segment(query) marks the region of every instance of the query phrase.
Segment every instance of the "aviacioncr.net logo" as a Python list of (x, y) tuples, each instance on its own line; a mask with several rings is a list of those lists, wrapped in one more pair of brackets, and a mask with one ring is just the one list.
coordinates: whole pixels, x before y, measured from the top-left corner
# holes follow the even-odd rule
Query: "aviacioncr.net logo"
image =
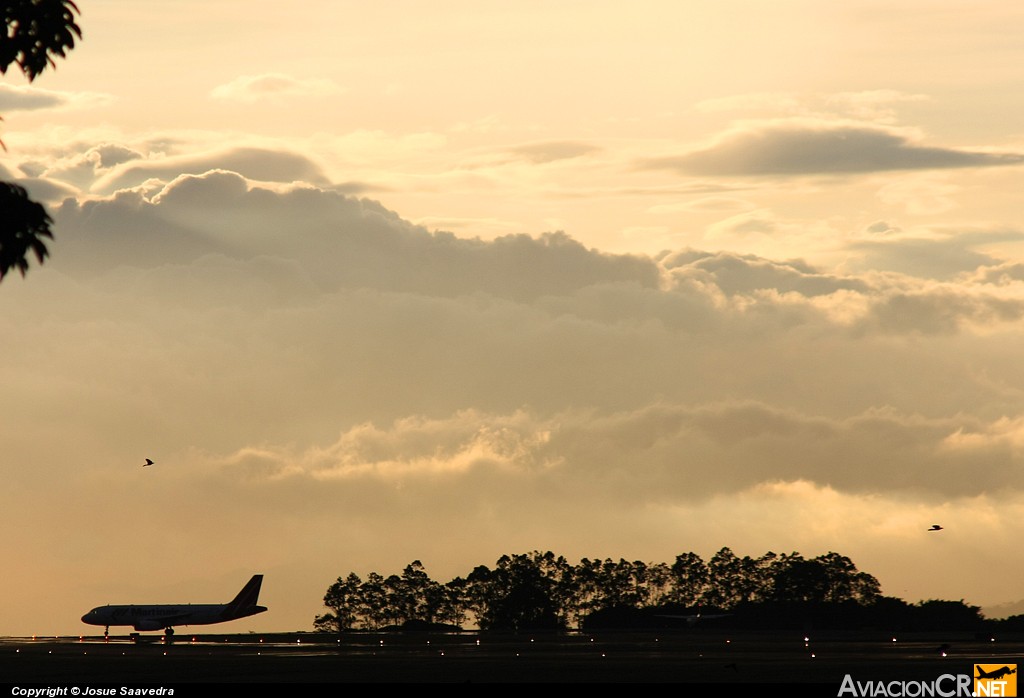
[(841, 698), (848, 696), (852, 698), (938, 698), (970, 698), (973, 694), (971, 690), (972, 677), (966, 674), (944, 674), (931, 681), (911, 680), (894, 680), (888, 681), (866, 680), (855, 680), (848, 673), (844, 678), (837, 696)]
[(1003, 698), (1017, 697), (1017, 664), (974, 664), (974, 696), (985, 698), (992, 696)]

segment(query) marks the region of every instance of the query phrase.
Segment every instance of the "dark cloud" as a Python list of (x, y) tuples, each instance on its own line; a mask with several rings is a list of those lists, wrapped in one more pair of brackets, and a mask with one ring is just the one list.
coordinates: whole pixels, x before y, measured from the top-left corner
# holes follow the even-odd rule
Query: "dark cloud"
[(876, 235), (899, 232), (899, 228), (897, 228), (884, 221), (877, 221), (865, 227), (865, 232)]
[(107, 143), (93, 148), (86, 152), (86, 158), (95, 155), (99, 168), (110, 168), (123, 163), (143, 158), (143, 154), (136, 150), (117, 144), (111, 144)]
[(150, 199), (140, 194), (124, 193), (110, 200), (78, 204), (70, 201), (58, 212), (63, 225), (92, 252), (86, 258), (98, 264), (106, 257), (123, 264), (126, 250), (146, 249), (136, 257), (137, 266), (147, 266), (171, 259), (184, 262), (212, 252), (244, 257), (272, 255), (301, 261), (308, 273), (328, 288), (366, 288), (447, 296), (481, 293), (520, 299), (568, 293), (585, 286), (604, 283), (631, 283), (650, 288), (658, 286), (659, 270), (654, 261), (640, 256), (606, 254), (590, 249), (560, 231), (539, 236), (509, 235), (488, 241), (429, 231), (404, 220), (374, 201), (347, 197), (337, 192), (306, 187), (278, 193), (250, 185), (234, 172), (214, 171), (198, 176), (180, 175)]
[(232, 247), (186, 226), (168, 220), (140, 192), (124, 191), (108, 200), (79, 202), (69, 198), (53, 212), (59, 234), (59, 244), (53, 247), (52, 267), (76, 274), (95, 275), (123, 266), (150, 267), (192, 261), (206, 254), (230, 252)]
[[(199, 176), (181, 175), (156, 193), (124, 192), (110, 199), (79, 203), (69, 199), (56, 212), (62, 243), (53, 266), (67, 272), (93, 274), (125, 265), (142, 268), (188, 263), (212, 254), (242, 261), (270, 257), (293, 262), (309, 282), (323, 290), (357, 289), (450, 298), (483, 294), (520, 303), (535, 304), (545, 312), (594, 322), (633, 325), (653, 322), (669, 331), (770, 332), (784, 326), (830, 327), (829, 308), (852, 302), (846, 327), (873, 333), (957, 333), (967, 326), (1008, 323), (1019, 316), (1017, 301), (904, 278), (899, 282), (825, 272), (799, 260), (774, 261), (750, 255), (685, 250), (652, 257), (600, 253), (559, 232), (537, 236), (509, 235), (487, 241), (414, 226), (377, 203), (307, 186), (279, 192), (254, 186), (234, 172), (214, 171)], [(1020, 238), (1016, 232), (989, 232), (937, 235), (935, 239), (888, 238), (860, 241), (852, 247), (871, 271), (890, 270), (926, 279), (954, 279), (957, 275), (998, 261), (971, 248), (993, 241)], [(716, 294), (737, 300), (737, 306), (717, 307)]]
[(850, 268), (892, 271), (927, 279), (950, 280), (963, 273), (972, 272), (980, 267), (996, 265), (1000, 260), (975, 248), (994, 243), (1015, 241), (1024, 239), (1024, 233), (1014, 230), (970, 231), (948, 231), (936, 230), (929, 236), (896, 235), (894, 230), (883, 236), (875, 234), (872, 238), (848, 243), (847, 248), (861, 257), (860, 262), (850, 259)]
[[(978, 365), (1016, 386), (1016, 359), (980, 355), (994, 346), (984, 336), (991, 327), (1011, 334), (1021, 314), (1012, 288), (946, 283), (894, 274), (837, 275), (801, 261), (689, 250), (649, 258), (592, 251), (563, 233), (484, 240), (425, 230), (375, 202), (305, 186), (279, 192), (254, 185), (233, 172), (215, 171), (94, 201), (68, 201), (54, 211), (58, 235), (38, 283), (13, 286), (1, 298), (10, 360), (1, 377), (14, 381), (22, 366), (40, 367), (38, 382), (60, 382), (60, 394), (76, 395), (95, 383), (124, 386), (101, 417), (112, 424), (142, 420), (158, 425), (126, 438), (143, 443), (185, 432), (202, 448), (229, 451), (244, 443), (327, 443), (341, 430), (372, 419), (377, 425), (414, 415), (443, 416), (468, 407), (503, 415), (528, 405), (541, 420), (567, 409), (593, 408), (600, 413), (635, 411), (654, 402), (691, 406), (741, 399), (830, 419), (887, 404), (909, 413), (956, 414), (965, 403), (1012, 411), (1020, 396), (978, 377)], [(62, 347), (76, 346), (77, 363), (61, 364)], [(52, 320), (37, 326), (29, 309), (42, 307)], [(140, 404), (136, 386), (161, 399)], [(32, 420), (7, 413), (25, 427), (27, 449)], [(28, 350), (41, 344), (51, 349), (38, 355)], [(964, 355), (980, 356), (976, 365), (962, 361)], [(682, 437), (674, 446), (688, 452)]]
[(980, 283), (998, 285), (1006, 285), (1024, 281), (1024, 263), (1016, 262), (1006, 262), (979, 268), (970, 278), (974, 281)]
[(932, 334), (951, 334), (960, 330), (965, 324), (973, 323), (979, 326), (1019, 322), (1024, 316), (1024, 301), (1011, 298), (1002, 298), (992, 294), (978, 294), (950, 288), (938, 288), (926, 291), (897, 293), (884, 295), (873, 301), (869, 315), (865, 320), (865, 324), (875, 323), (886, 332)]
[(1024, 475), (998, 426), (967, 418), (927, 418), (893, 411), (869, 411), (843, 419), (815, 416), (756, 402), (726, 402), (693, 407), (664, 403), (616, 413), (569, 409), (548, 417), (527, 411), (496, 415), (471, 409), (435, 419), (408, 418), (383, 427), (363, 423), (343, 433), (335, 443), (303, 452), (247, 449), (225, 463), (233, 474), (272, 486), (290, 478), (316, 478), (329, 493), (375, 482), (417, 488), (443, 477), (448, 487), (461, 488), (471, 483), (477, 496), (489, 500), (517, 489), (553, 493), (569, 492), (595, 506), (689, 502), (733, 495), (763, 483), (803, 481), (855, 493), (901, 492), (929, 496), (974, 496), (995, 490), (1024, 488)]
[(918, 145), (898, 131), (878, 126), (863, 124), (793, 121), (781, 121), (738, 128), (724, 134), (710, 147), (681, 155), (651, 159), (642, 163), (642, 167), (672, 169), (687, 174), (702, 176), (732, 176), (848, 174), (898, 170), (934, 169), (1015, 165), (1024, 162), (1024, 155), (1015, 153), (989, 153)]
[(0, 112), (44, 109), (62, 106), (69, 102), (69, 98), (61, 93), (24, 87), (18, 87), (0, 84)]
[(947, 495), (974, 495), (1005, 487), (1024, 488), (1024, 472), (1014, 466), (1016, 458), (996, 439), (977, 449), (949, 448), (948, 439), (962, 430), (984, 432), (986, 424), (969, 420), (929, 419), (892, 412), (869, 412), (843, 419), (807, 415), (760, 403), (725, 403), (694, 408), (672, 405), (651, 406), (636, 411), (603, 416), (561, 415), (548, 440), (537, 447), (536, 459), (563, 463), (581, 491), (610, 488), (619, 496), (632, 496), (646, 500), (699, 498), (734, 492), (768, 481), (805, 480), (852, 492), (929, 492)]
[(63, 92), (48, 90), (30, 86), (13, 86), (0, 84), (0, 111), (39, 110), (63, 107), (96, 106), (107, 104), (112, 100), (111, 95), (87, 92)]

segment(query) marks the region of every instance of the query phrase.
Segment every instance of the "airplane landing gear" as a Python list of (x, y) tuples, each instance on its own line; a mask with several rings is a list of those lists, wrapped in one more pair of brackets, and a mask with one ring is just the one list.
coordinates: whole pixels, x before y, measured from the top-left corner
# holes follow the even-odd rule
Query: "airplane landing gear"
[(174, 630), (171, 626), (165, 629), (165, 641), (168, 645), (172, 643), (174, 638)]
[(104, 640), (105, 642), (109, 642), (109, 626), (105, 626), (104, 636)]

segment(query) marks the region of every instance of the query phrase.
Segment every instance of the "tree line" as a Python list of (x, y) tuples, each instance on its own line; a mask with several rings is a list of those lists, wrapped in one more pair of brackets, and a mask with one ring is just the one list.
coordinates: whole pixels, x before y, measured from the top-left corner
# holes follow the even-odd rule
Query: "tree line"
[(478, 565), (469, 574), (441, 583), (430, 578), (420, 560), (409, 563), (401, 573), (385, 577), (373, 571), (364, 578), (353, 572), (331, 583), (323, 599), (328, 612), (314, 618), (316, 630), (335, 632), (444, 625), (459, 629), (471, 622), (482, 630), (564, 629), (584, 627), (586, 623), (611, 613), (674, 612), (728, 612), (753, 606), (778, 607), (834, 605), (868, 608), (883, 598), (876, 577), (858, 570), (850, 558), (833, 552), (808, 559), (796, 552), (785, 554), (767, 553), (759, 557), (740, 557), (725, 546), (706, 561), (693, 552), (678, 554), (672, 563), (583, 558), (577, 565), (549, 551), (501, 556), (492, 567)]

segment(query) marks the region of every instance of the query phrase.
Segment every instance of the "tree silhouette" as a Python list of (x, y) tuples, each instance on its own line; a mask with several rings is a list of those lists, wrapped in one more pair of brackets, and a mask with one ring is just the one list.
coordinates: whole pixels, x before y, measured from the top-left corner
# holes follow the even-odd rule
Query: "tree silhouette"
[(316, 630), (338, 633), (357, 630), (459, 629), (472, 619), (481, 630), (562, 630), (572, 627), (664, 627), (674, 616), (706, 612), (708, 619), (725, 610), (733, 617), (718, 622), (734, 627), (796, 627), (809, 623), (822, 627), (846, 628), (887, 626), (895, 628), (965, 627), (982, 622), (977, 609), (963, 603), (932, 601), (915, 606), (881, 596), (878, 579), (858, 569), (851, 559), (833, 551), (808, 560), (798, 552), (741, 557), (725, 546), (706, 563), (694, 552), (678, 554), (672, 563), (582, 558), (577, 566), (550, 551), (501, 556), (492, 568), (477, 566), (467, 575), (442, 584), (432, 580), (420, 560), (414, 560), (399, 573), (386, 577), (371, 571), (363, 581), (355, 572), (337, 578), (323, 598), (328, 612), (315, 618)]
[(656, 606), (666, 599), (672, 583), (672, 571), (668, 564), (661, 562), (649, 565), (646, 572), (647, 578), (648, 600), (648, 604)]
[(467, 580), (461, 577), (456, 577), (439, 588), (444, 592), (438, 615), (439, 620), (444, 623), (460, 627), (465, 624), (467, 620), (470, 601), (468, 595), (469, 584)]
[(488, 579), (488, 598), (479, 622), (481, 628), (487, 630), (518, 630), (534, 629), (553, 630), (562, 628), (562, 624), (554, 598), (555, 580), (545, 575), (545, 567), (542, 554), (536, 551), (530, 554), (503, 556), (498, 560)]
[(669, 600), (687, 606), (694, 605), (704, 596), (709, 577), (708, 567), (700, 556), (692, 552), (678, 554), (670, 569), (672, 576), (672, 587), (669, 593)]
[(423, 620), (432, 624), (441, 598), (432, 589), (438, 586), (427, 574), (423, 565), (418, 559), (405, 567), (401, 576), (400, 591), (401, 605), (403, 609), (404, 621), (415, 620)]
[(359, 609), (365, 626), (370, 629), (375, 630), (385, 625), (390, 614), (390, 606), (385, 585), (385, 577), (375, 572), (370, 572), (365, 580), (359, 588)]
[(324, 604), (331, 612), (316, 617), (314, 625), (318, 630), (335, 632), (340, 633), (351, 628), (359, 617), (360, 589), (362, 582), (358, 575), (351, 573), (345, 578), (339, 577), (328, 589), (324, 597)]
[[(5, 74), (13, 64), (17, 65), (31, 82), (49, 66), (56, 67), (54, 57), (64, 58), (83, 34), (75, 19), (79, 11), (73, 0), (4, 0), (0, 5), (6, 29), (0, 33), (0, 73)], [(43, 238), (53, 238), (50, 228), (51, 219), (41, 205), (31, 200), (24, 189), (16, 184), (0, 182), (0, 282), (11, 269), (17, 269), (24, 276), (29, 266), (28, 255), (33, 252), (40, 265), (48, 254)]]
[(743, 599), (743, 593), (746, 581), (744, 561), (727, 547), (723, 547), (707, 562), (708, 578), (708, 588), (702, 600), (708, 604), (723, 608), (731, 608)]

